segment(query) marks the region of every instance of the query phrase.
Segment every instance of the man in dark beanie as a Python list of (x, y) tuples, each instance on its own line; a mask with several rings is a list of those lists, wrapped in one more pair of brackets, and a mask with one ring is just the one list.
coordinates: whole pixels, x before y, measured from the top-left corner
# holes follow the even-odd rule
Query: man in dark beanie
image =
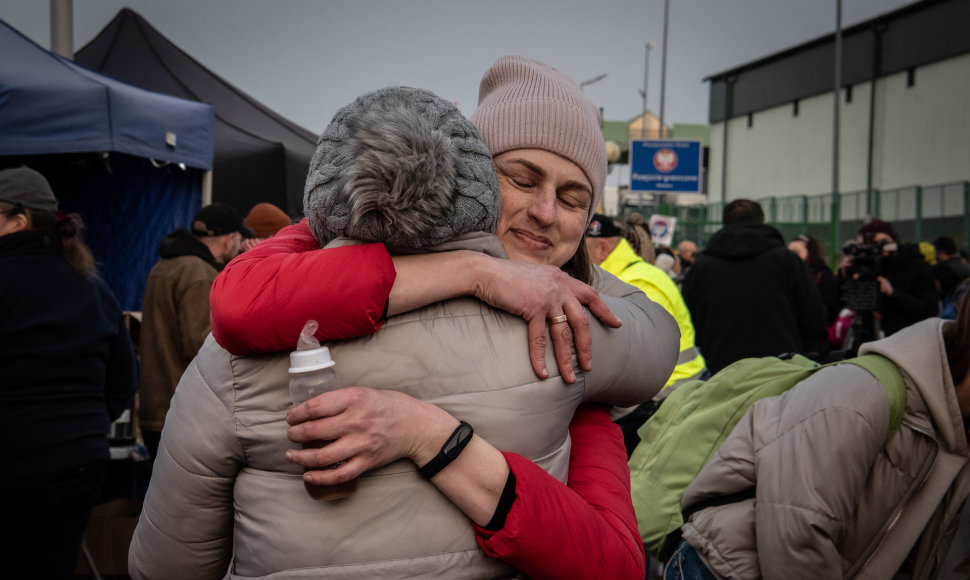
[(925, 261), (916, 244), (900, 244), (898, 234), (890, 223), (875, 218), (862, 226), (858, 231), (855, 249), (844, 254), (842, 264), (837, 272), (844, 295), (845, 282), (858, 277), (860, 254), (874, 254), (874, 266), (879, 288), (879, 304), (877, 309), (879, 328), (875, 330), (874, 338), (879, 338), (879, 333), (888, 336), (903, 328), (919, 321), (939, 314), (939, 302), (931, 266)]

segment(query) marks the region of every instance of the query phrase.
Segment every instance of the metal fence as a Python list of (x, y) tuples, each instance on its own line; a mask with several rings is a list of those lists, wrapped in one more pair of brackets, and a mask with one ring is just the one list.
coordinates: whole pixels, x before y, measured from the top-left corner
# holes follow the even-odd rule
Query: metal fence
[[(810, 234), (818, 240), (833, 266), (844, 242), (855, 237), (857, 230), (870, 218), (878, 218), (891, 223), (903, 242), (931, 241), (941, 235), (953, 238), (958, 248), (967, 249), (970, 242), (970, 180), (929, 186), (915, 186), (886, 190), (874, 190), (871, 197), (864, 191), (839, 193), (838, 204), (834, 204), (832, 194), (759, 199), (769, 224), (779, 229), (787, 241), (800, 234)], [(703, 205), (684, 206), (662, 203), (656, 205), (624, 206), (623, 218), (637, 210), (646, 218), (655, 213), (677, 217), (673, 246), (683, 239), (690, 239), (703, 248), (712, 235), (721, 228), (722, 202), (714, 202)]]

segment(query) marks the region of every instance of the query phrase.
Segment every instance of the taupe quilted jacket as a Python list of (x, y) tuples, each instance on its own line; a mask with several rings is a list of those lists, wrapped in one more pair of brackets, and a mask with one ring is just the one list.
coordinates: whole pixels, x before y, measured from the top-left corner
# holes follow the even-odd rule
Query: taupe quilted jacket
[(888, 442), (889, 410), (887, 392), (869, 373), (851, 364), (823, 370), (784, 394), (754, 403), (719, 450), (685, 492), (684, 505), (712, 496), (738, 492), (756, 483), (756, 498), (700, 511), (683, 527), (684, 536), (719, 578), (769, 579), (826, 578), (932, 578), (936, 574), (958, 523), (958, 510), (970, 491), (970, 450), (943, 344), (943, 320), (929, 318), (882, 340), (862, 346), (861, 353), (876, 352), (893, 360), (904, 373), (908, 405), (901, 427)]

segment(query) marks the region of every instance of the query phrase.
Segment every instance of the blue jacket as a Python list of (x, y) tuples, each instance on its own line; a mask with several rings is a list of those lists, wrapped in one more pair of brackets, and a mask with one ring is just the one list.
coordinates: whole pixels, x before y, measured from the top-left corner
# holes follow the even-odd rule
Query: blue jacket
[(0, 475), (11, 476), (48, 473), (110, 457), (107, 436), (111, 420), (117, 418), (132, 400), (137, 386), (137, 366), (123, 316), (116, 301), (103, 281), (96, 277), (86, 279), (76, 273), (44, 234), (36, 231), (23, 231), (0, 237)]

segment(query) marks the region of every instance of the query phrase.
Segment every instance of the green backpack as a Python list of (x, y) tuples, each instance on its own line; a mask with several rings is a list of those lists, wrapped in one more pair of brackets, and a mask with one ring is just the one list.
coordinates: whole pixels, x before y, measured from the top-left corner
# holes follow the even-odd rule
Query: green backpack
[(822, 368), (839, 364), (855, 364), (867, 370), (886, 388), (890, 403), (890, 437), (897, 431), (905, 411), (906, 395), (903, 379), (895, 364), (880, 355), (868, 355), (821, 365), (799, 355), (787, 359), (772, 357), (742, 359), (728, 366), (706, 381), (697, 380), (686, 382), (669, 395), (657, 411), (639, 430), (641, 441), (630, 458), (631, 490), (640, 533), (646, 550), (666, 563), (680, 541), (680, 530), (683, 523), (681, 501), (684, 490), (714, 454), (752, 404), (760, 399), (781, 394)]

